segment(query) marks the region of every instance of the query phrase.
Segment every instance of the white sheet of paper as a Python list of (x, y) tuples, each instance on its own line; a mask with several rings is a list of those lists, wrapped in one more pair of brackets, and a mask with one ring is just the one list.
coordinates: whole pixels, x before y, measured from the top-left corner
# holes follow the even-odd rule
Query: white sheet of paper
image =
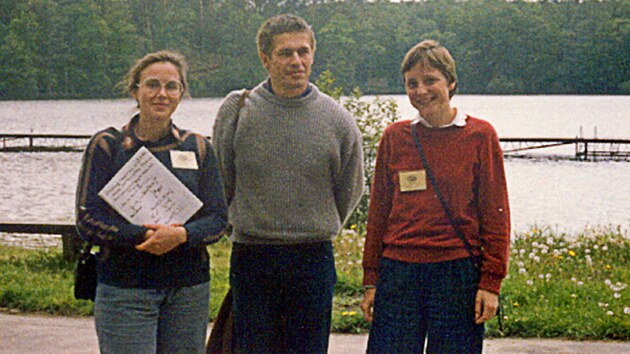
[(98, 194), (103, 199), (128, 221), (134, 224), (183, 224), (200, 209), (203, 203), (180, 181), (146, 148), (142, 147), (116, 174), (103, 188)]

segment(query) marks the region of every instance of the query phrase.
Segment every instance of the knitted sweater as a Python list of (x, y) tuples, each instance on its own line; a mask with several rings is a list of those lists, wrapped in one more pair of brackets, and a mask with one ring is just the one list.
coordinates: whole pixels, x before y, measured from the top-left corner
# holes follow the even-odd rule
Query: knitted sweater
[[(205, 245), (216, 241), (222, 236), (227, 225), (227, 210), (215, 156), (212, 147), (206, 139), (189, 131), (182, 130), (171, 124), (171, 134), (154, 143), (139, 141), (132, 128), (137, 116), (120, 132), (113, 128), (99, 132), (93, 136), (85, 151), (76, 195), (76, 218), (77, 228), (82, 238), (101, 247), (98, 268), (98, 281), (106, 284), (128, 288), (147, 288), (158, 289), (168, 287), (189, 286), (209, 281), (209, 258)], [(129, 223), (97, 194), (106, 184), (143, 145), (193, 193), (203, 202), (202, 208), (183, 225), (187, 232), (187, 241), (164, 255), (158, 256), (136, 250), (134, 246), (144, 242), (145, 226)], [(183, 169), (172, 167), (170, 150), (195, 152), (195, 157), (198, 162), (198, 169)]]
[[(508, 200), (502, 153), (496, 132), (487, 122), (468, 116), (464, 127), (453, 126), (441, 129), (432, 129), (420, 124), (416, 126), (428, 162), (449, 208), (467, 239), (479, 254), (483, 253), (480, 288), (498, 293), (502, 279), (506, 276), (509, 251), (510, 221)], [(386, 129), (379, 146), (369, 209), (367, 231), (363, 263), (364, 269), (364, 285), (376, 285), (378, 277), (377, 271), (381, 257), (413, 263), (435, 263), (469, 257), (468, 253), (452, 227), (429, 180), (421, 175), (426, 182), (426, 187), (414, 188), (408, 191), (401, 191), (400, 174), (404, 172), (425, 170), (413, 140), (410, 121), (396, 122)]]
[(238, 101), (242, 92), (232, 92), (227, 96), (219, 110), (213, 131), (213, 142), (215, 146), (229, 207), (229, 220), (233, 226), (232, 241), (250, 244), (290, 244), (319, 242), (333, 239), (358, 203), (363, 192), (363, 164), (361, 135), (351, 115), (332, 99), (312, 85), (309, 93), (302, 97), (293, 99), (284, 99), (272, 93), (261, 84), (252, 90), (242, 109), (238, 113)]

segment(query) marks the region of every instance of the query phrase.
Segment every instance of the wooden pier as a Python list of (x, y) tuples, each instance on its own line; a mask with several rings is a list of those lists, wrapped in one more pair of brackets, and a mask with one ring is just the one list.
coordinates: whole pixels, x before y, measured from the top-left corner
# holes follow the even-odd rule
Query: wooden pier
[(605, 160), (624, 161), (630, 161), (630, 139), (602, 139), (594, 138), (590, 139), (577, 137), (575, 138), (500, 138), (500, 139), (505, 156), (522, 156), (531, 151), (535, 150), (548, 149), (563, 146), (569, 146), (573, 145), (574, 149), (573, 157), (577, 160), (584, 161), (601, 161)]
[(38, 223), (18, 222), (0, 221), (0, 233), (33, 234), (61, 235), (62, 243), (62, 250), (64, 257), (69, 260), (73, 260), (76, 259), (84, 241), (80, 238), (74, 224), (64, 223)]
[[(505, 156), (527, 157), (532, 156), (536, 157), (549, 156), (548, 150), (564, 146), (573, 146), (573, 148), (563, 152), (564, 156), (581, 161), (602, 161), (606, 160), (623, 161), (630, 161), (630, 139), (615, 139), (581, 138), (577, 137), (571, 138), (534, 138), (506, 137), (500, 140)], [(91, 136), (87, 135), (57, 134), (0, 134), (0, 152), (18, 152), (29, 151), (34, 152), (57, 151), (83, 151)]]
[(91, 136), (87, 135), (59, 134), (3, 134), (0, 134), (0, 152), (17, 152), (32, 151), (36, 152), (57, 151), (83, 151)]

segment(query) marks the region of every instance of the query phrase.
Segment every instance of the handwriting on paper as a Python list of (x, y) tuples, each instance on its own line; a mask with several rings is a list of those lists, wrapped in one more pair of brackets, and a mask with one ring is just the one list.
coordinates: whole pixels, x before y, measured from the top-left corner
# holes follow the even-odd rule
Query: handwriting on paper
[(128, 221), (134, 224), (183, 224), (202, 206), (202, 202), (182, 183), (146, 148), (142, 147), (116, 174), (98, 194), (103, 199)]

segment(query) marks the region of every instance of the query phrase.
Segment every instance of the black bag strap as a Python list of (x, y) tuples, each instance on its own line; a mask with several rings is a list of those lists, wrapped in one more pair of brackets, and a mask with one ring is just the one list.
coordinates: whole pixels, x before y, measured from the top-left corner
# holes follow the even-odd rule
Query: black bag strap
[[(416, 124), (411, 124), (412, 133), (414, 140), (416, 146), (421, 158), (426, 171), (426, 173), (447, 216), (457, 235), (463, 243), (471, 258), (472, 263), (475, 268), (479, 270), (481, 269), (481, 259), (474, 255), (472, 246), (467, 240), (455, 220), (439, 188), (436, 180), (427, 162), (416, 128)], [(499, 328), (499, 333), (503, 334), (503, 319), (504, 313), (503, 302), (499, 294), (499, 302), (497, 311), (497, 315)]]
[(461, 240), (470, 256), (476, 269), (481, 269), (481, 262), (474, 254), (472, 246), (465, 237), (458, 224), (456, 223), (452, 213), (449, 208), (440, 190), (437, 182), (429, 166), (416, 130), (416, 124), (411, 124), (412, 133), (416, 147), (419, 153), (426, 171), (427, 176), (429, 179), (444, 210), (448, 217), (450, 223), (453, 227), (457, 236)]

